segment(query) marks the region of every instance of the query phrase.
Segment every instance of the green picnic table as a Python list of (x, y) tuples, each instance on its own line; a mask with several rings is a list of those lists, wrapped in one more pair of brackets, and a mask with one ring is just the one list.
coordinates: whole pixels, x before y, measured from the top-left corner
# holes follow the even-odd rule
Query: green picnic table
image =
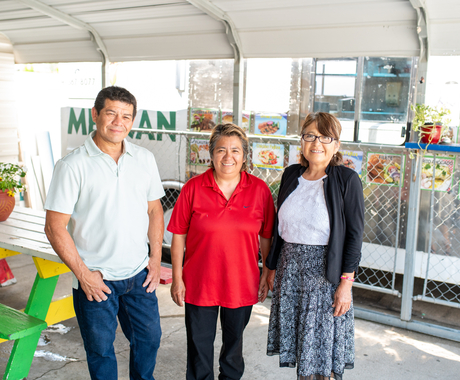
[(52, 249), (44, 232), (45, 212), (22, 207), (16, 207), (10, 217), (5, 221), (0, 223), (0, 259), (19, 254), (26, 254), (32, 256), (37, 269), (37, 273), (26, 307), (23, 311), (16, 310), (0, 303), (0, 341), (15, 340), (3, 378), (5, 380), (19, 380), (27, 377), (42, 330), (51, 325), (75, 316), (72, 295), (52, 301), (59, 275), (70, 271)]

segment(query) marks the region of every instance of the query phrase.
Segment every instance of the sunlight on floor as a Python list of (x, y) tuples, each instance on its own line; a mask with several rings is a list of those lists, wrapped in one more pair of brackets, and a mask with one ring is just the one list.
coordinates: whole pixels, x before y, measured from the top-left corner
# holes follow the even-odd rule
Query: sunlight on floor
[(386, 333), (392, 336), (392, 340), (396, 340), (402, 343), (410, 345), (430, 355), (443, 358), (449, 360), (460, 362), (460, 356), (438, 345), (413, 339), (395, 332), (396, 331), (387, 330)]

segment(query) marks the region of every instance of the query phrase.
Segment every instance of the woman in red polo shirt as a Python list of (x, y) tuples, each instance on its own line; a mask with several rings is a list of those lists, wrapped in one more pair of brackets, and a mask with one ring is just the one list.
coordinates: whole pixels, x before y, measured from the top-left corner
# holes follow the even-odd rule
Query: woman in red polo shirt
[[(246, 172), (249, 143), (244, 131), (234, 124), (220, 124), (213, 129), (209, 144), (209, 151), (211, 158), (211, 168), (204, 173), (189, 180), (183, 188), (174, 209), (168, 229), (173, 235), (171, 251), (173, 271), (172, 298), (177, 305), (182, 306), (185, 302), (185, 319), (187, 334), (187, 368), (186, 379), (214, 380), (213, 369), (213, 347), (216, 331), (217, 317), (220, 310), (223, 343), (219, 360), (219, 379), (241, 379), (244, 369), (242, 350), (243, 332), (249, 320), (253, 304), (264, 301), (268, 293), (267, 274), (265, 259), (269, 251), (275, 212), (273, 200), (269, 189), (265, 182)], [(258, 256), (260, 246), (264, 264), (262, 281), (259, 277)]]

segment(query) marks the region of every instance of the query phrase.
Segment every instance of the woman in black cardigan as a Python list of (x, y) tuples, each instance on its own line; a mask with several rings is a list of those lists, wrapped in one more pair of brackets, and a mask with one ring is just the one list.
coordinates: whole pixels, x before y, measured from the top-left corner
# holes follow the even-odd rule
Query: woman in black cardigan
[(340, 123), (334, 116), (327, 113), (317, 112), (308, 115), (302, 127), (301, 140), (302, 155), (300, 164), (287, 167), (282, 178), (278, 198), (278, 211), (273, 233), (274, 239), (266, 264), (269, 269), (268, 282), (273, 292), (268, 338), (267, 355), (280, 354), (280, 367), (297, 367), (298, 379), (313, 380), (342, 379), (344, 370), (354, 366), (354, 319), (351, 289), (361, 256), (362, 239), (364, 226), (364, 202), (361, 181), (356, 172), (342, 165), (342, 156), (339, 151), (341, 127)]

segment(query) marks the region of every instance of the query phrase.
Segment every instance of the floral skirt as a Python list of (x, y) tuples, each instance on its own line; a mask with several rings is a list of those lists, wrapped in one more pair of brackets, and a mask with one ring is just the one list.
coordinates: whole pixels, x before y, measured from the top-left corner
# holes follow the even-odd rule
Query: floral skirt
[(296, 367), (299, 378), (310, 380), (319, 379), (323, 380), (332, 379), (341, 380), (345, 368), (350, 369), (354, 367), (354, 313), (352, 304), (349, 311), (340, 317), (333, 317), (334, 310), (332, 306), (337, 285), (333, 285), (326, 278), (326, 260), (327, 246), (318, 246), (289, 243), (284, 242), (276, 271), (268, 334), (267, 355), (279, 354), (280, 367)]

